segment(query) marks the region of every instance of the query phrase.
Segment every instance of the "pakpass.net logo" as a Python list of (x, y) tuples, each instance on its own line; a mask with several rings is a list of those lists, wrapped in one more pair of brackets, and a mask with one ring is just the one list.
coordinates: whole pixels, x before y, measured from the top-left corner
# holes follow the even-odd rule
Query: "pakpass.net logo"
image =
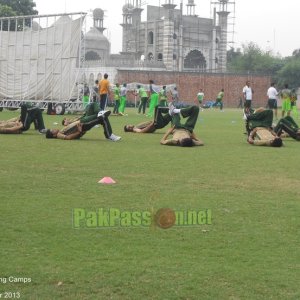
[(212, 213), (210, 209), (200, 210), (195, 210), (191, 209), (185, 210), (177, 210), (169, 208), (161, 208), (157, 210), (123, 210), (116, 208), (99, 208), (95, 209), (77, 208), (72, 209), (72, 224), (75, 229), (86, 228), (100, 228), (115, 228), (144, 227), (157, 226), (163, 229), (174, 227), (183, 227), (207, 225), (212, 225)]

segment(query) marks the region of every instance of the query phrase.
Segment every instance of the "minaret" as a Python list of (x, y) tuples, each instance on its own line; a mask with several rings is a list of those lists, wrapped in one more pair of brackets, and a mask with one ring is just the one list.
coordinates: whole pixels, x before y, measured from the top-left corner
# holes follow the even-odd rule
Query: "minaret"
[(119, 24), (123, 27), (123, 31), (122, 48), (122, 52), (130, 52), (131, 48), (131, 45), (130, 45), (132, 38), (132, 34), (133, 20), (132, 16), (133, 10), (133, 5), (127, 2), (123, 7), (122, 9), (123, 13), (123, 20), (122, 24)]
[(165, 4), (161, 5), (165, 8), (165, 13), (163, 23), (163, 28), (164, 26), (163, 33), (163, 60), (167, 70), (173, 70), (173, 51), (174, 41), (173, 37), (174, 31), (174, 10), (176, 6), (176, 4), (174, 4), (174, 0), (165, 0)]
[(218, 64), (218, 70), (222, 72), (226, 72), (227, 56), (227, 35), (228, 19), (228, 15), (231, 13), (227, 11), (227, 6), (228, 0), (219, 0), (220, 5), (220, 9), (217, 13), (219, 17), (220, 35), (219, 47)]
[(195, 6), (196, 6), (194, 2), (194, 0), (188, 0), (188, 4), (186, 5), (187, 7), (187, 15), (190, 16), (196, 16), (195, 11)]
[(102, 9), (98, 8), (93, 11), (93, 27), (97, 28), (102, 34), (106, 28), (103, 25), (104, 15), (104, 11)]

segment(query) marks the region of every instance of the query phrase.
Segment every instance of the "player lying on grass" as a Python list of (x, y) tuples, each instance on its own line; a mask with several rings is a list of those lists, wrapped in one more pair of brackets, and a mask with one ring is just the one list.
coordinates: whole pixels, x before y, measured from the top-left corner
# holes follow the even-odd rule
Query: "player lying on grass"
[[(22, 133), (23, 124), (20, 120), (19, 122), (19, 118), (16, 118), (5, 121), (0, 121), (0, 133), (3, 134), (18, 134)], [(16, 119), (18, 120), (15, 120)]]
[(45, 133), (46, 131), (42, 114), (42, 111), (37, 107), (32, 106), (28, 104), (23, 104), (19, 107), (21, 108), (21, 113), (20, 117), (14, 118), (6, 121), (2, 121), (0, 124), (0, 133), (7, 134), (19, 134), (29, 129), (32, 123), (34, 123), (36, 129), (41, 133)]
[(55, 129), (47, 130), (46, 134), (46, 138), (55, 138), (67, 140), (79, 139), (88, 131), (96, 125), (100, 124), (103, 126), (105, 138), (112, 141), (119, 141), (122, 137), (117, 136), (112, 133), (112, 129), (108, 117), (111, 112), (109, 111), (100, 111), (95, 119), (94, 115), (87, 118), (86, 116), (83, 121), (82, 119), (77, 121), (73, 122), (65, 127), (61, 130)]
[(248, 143), (254, 145), (261, 146), (282, 147), (282, 139), (272, 130), (273, 112), (272, 110), (266, 110), (261, 108), (250, 114), (248, 110), (245, 116), (246, 120), (246, 127), (248, 134), (248, 140), (247, 138)]
[(300, 131), (299, 127), (291, 116), (287, 116), (279, 120), (278, 124), (275, 126), (274, 130), (278, 136), (287, 136), (283, 134), (286, 133), (287, 133), (287, 135), (298, 141), (300, 141)]
[(153, 133), (155, 130), (163, 128), (172, 120), (172, 116), (169, 113), (169, 109), (166, 107), (155, 106), (155, 112), (154, 119), (153, 121), (149, 121), (137, 124), (138, 125), (126, 125), (124, 126), (124, 130), (125, 132), (144, 133)]
[[(179, 109), (175, 108), (171, 102), (169, 108), (169, 113), (172, 117), (172, 121), (173, 125), (164, 135), (160, 142), (163, 145), (172, 145), (186, 147), (198, 146), (202, 146), (205, 144), (199, 139), (198, 139), (193, 131), (196, 124), (199, 112), (199, 106), (193, 106), (186, 108)], [(180, 114), (183, 118), (187, 118), (186, 122), (182, 125), (180, 121), (181, 121)], [(173, 137), (169, 138), (170, 134)]]

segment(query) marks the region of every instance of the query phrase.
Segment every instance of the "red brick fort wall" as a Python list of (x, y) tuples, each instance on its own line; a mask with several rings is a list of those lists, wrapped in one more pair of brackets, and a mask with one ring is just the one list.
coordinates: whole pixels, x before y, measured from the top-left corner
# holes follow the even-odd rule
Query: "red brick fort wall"
[(271, 76), (221, 74), (209, 73), (173, 72), (157, 71), (118, 70), (117, 79), (118, 83), (131, 82), (136, 82), (148, 84), (150, 79), (154, 80), (155, 83), (159, 85), (176, 84), (179, 92), (180, 100), (191, 103), (195, 100), (200, 88), (204, 88), (205, 100), (215, 100), (218, 92), (223, 88), (225, 92), (224, 101), (224, 107), (237, 107), (238, 101), (242, 94), (242, 90), (247, 80), (249, 80), (254, 91), (253, 102), (253, 107), (265, 106), (267, 100), (266, 93), (271, 81)]

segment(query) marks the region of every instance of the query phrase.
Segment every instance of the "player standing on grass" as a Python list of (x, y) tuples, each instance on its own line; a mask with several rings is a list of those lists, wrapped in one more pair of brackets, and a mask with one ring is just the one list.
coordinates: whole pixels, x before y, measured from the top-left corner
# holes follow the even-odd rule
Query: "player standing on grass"
[(243, 95), (244, 103), (244, 109), (245, 107), (248, 111), (251, 108), (252, 104), (252, 100), (254, 91), (253, 90), (250, 85), (250, 81), (246, 81), (246, 85), (244, 87), (242, 91)]
[(216, 105), (214, 106), (220, 106), (220, 111), (224, 110), (223, 109), (223, 101), (224, 93), (224, 89), (221, 89), (221, 90), (218, 94), (216, 98)]
[(120, 115), (124, 115), (125, 111), (126, 104), (127, 100), (127, 95), (128, 91), (127, 87), (127, 83), (123, 83), (123, 84), (120, 91), (120, 102), (119, 113)]
[(115, 105), (114, 106), (113, 114), (117, 114), (119, 113), (120, 99), (120, 90), (119, 83), (116, 83), (116, 84), (113, 90), (114, 96)]
[(143, 88), (140, 84), (136, 86), (138, 90), (136, 95), (138, 94), (140, 99), (140, 103), (138, 109), (138, 114), (140, 114), (142, 110), (143, 115), (144, 114), (145, 114), (148, 98), (147, 92), (145, 91), (144, 86)]
[(103, 111), (107, 105), (110, 88), (110, 83), (108, 80), (108, 74), (106, 73), (105, 72), (104, 77), (99, 83), (98, 92), (99, 90), (100, 98), (100, 110)]
[(268, 90), (267, 89), (268, 104), (268, 108), (274, 110), (275, 117), (277, 120), (277, 98), (278, 92), (274, 86), (275, 86), (275, 83), (271, 83), (271, 84)]
[(202, 88), (200, 88), (199, 93), (198, 91), (197, 98), (198, 104), (200, 109), (203, 110), (202, 106), (204, 98), (204, 92)]
[(158, 93), (154, 90), (153, 86), (154, 82), (153, 80), (149, 80), (149, 96), (150, 102), (149, 107), (149, 111), (147, 115), (148, 116), (152, 117), (153, 116), (155, 107), (158, 105)]
[(290, 98), (291, 94), (291, 90), (288, 88), (288, 84), (285, 84), (284, 87), (284, 89), (280, 91), (280, 97), (282, 101), (282, 116), (283, 118), (286, 112), (288, 116), (290, 116), (291, 110), (291, 100)]
[(164, 85), (159, 93), (159, 106), (162, 107), (166, 107), (167, 105), (167, 95), (166, 86)]

